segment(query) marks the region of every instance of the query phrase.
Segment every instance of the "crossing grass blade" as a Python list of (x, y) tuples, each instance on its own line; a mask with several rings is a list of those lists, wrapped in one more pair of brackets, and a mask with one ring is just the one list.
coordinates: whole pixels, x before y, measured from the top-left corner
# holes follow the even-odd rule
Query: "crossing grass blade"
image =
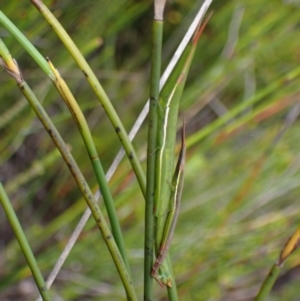
[(108, 215), (112, 230), (113, 235), (115, 239), (123, 259), (127, 267), (127, 270), (130, 271), (130, 268), (126, 253), (124, 241), (116, 211), (114, 204), (114, 201), (111, 194), (99, 156), (87, 122), (79, 106), (72, 93), (58, 71), (53, 65), (49, 59), (48, 60), (49, 65), (55, 78), (53, 82), (55, 86), (65, 102), (79, 130), (84, 142), (89, 155), (90, 160), (92, 164), (100, 190), (104, 200)]

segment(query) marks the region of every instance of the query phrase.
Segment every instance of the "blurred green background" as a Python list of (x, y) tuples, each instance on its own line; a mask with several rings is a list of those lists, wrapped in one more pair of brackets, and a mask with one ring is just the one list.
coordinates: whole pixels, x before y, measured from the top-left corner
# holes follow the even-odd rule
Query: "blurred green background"
[[(214, 13), (199, 42), (180, 107), (179, 127), (184, 116), (187, 124), (188, 144), (185, 184), (180, 215), (170, 252), (181, 300), (249, 301), (253, 299), (271, 266), (276, 260), (286, 240), (299, 225), (300, 217), (300, 148), (299, 121), (295, 121), (276, 144), (274, 139), (291, 118), (287, 118), (289, 112), (299, 109), (300, 83), (299, 76), (291, 78), (289, 71), (297, 70), (300, 60), (300, 0), (257, 0), (214, 0), (211, 9)], [(86, 207), (74, 181), (47, 134), (10, 77), (3, 70), (0, 75), (0, 175), (44, 274), (48, 275)], [(152, 0), (121, 0), (51, 1), (44, 1), (60, 21), (89, 62), (109, 96), (126, 127), (129, 131), (147, 99), (151, 44)], [(120, 147), (118, 138), (81, 72), (76, 66), (67, 51), (30, 1), (1, 1), (0, 8), (45, 56), (50, 58), (66, 80), (84, 112), (92, 131), (104, 168), (108, 169)], [(94, 222), (90, 219), (51, 290), (55, 300), (125, 300), (123, 288), (105, 245)], [(34, 89), (72, 151), (91, 187), (95, 187), (96, 183), (88, 157), (77, 129), (66, 107), (51, 83), (18, 43), (0, 25), (0, 35), (17, 61), (25, 79)], [(121, 222), (132, 268), (134, 284), (141, 300), (143, 291), (143, 219), (144, 201), (126, 158), (124, 159), (110, 183)], [(0, 300), (33, 300), (38, 295), (30, 273), (2, 209), (0, 209)], [(165, 68), (202, 2), (197, 0), (168, 0), (164, 33), (163, 68)], [(297, 284), (300, 276), (299, 253), (295, 252), (287, 261), (275, 286), (269, 300), (299, 300)], [(145, 167), (147, 125), (144, 124), (134, 141), (134, 145)], [(165, 291), (155, 284), (157, 300), (166, 300)], [(246, 106), (236, 115), (229, 116), (240, 105)], [(223, 115), (228, 117), (226, 122), (219, 121)]]

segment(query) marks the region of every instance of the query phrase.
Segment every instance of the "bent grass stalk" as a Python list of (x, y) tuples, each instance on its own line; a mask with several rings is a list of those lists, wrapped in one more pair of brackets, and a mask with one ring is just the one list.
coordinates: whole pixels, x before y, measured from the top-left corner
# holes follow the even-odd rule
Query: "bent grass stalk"
[(76, 62), (79, 67), (82, 71), (88, 82), (98, 98), (115, 129), (124, 148), (129, 159), (138, 181), (142, 192), (145, 198), (146, 192), (146, 185), (145, 176), (139, 160), (122, 123), (103, 88), (91, 68), (75, 44), (62, 26), (48, 8), (44, 5), (42, 1), (36, 0), (30, 0), (42, 15), (60, 39)]
[(6, 215), (12, 227), (20, 246), (32, 273), (38, 289), (44, 301), (53, 301), (48, 290), (44, 279), (40, 270), (38, 266), (34, 255), (31, 249), (24, 232), (9, 199), (1, 182), (0, 183), (0, 201)]
[(127, 267), (128, 271), (130, 271), (129, 263), (126, 255), (126, 251), (122, 233), (121, 229), (115, 208), (113, 199), (106, 179), (105, 174), (94, 143), (89, 127), (85, 118), (78, 104), (66, 83), (61, 76), (57, 70), (48, 58), (48, 63), (55, 78), (53, 82), (55, 86), (65, 102), (78, 128), (86, 146), (89, 156), (91, 162), (93, 167), (100, 190), (104, 200), (110, 222), (114, 239), (115, 239), (123, 259)]
[(104, 240), (110, 252), (120, 276), (127, 294), (128, 300), (137, 300), (136, 296), (129, 273), (120, 253), (116, 243), (113, 237), (102, 213), (86, 181), (73, 157), (67, 147), (62, 138), (49, 117), (30, 88), (24, 80), (16, 62), (11, 57), (4, 43), (0, 39), (0, 54), (2, 58), (0, 62), (8, 73), (15, 79), (20, 89), (43, 124), (53, 141), (57, 147), (70, 170), (87, 203), (102, 234)]

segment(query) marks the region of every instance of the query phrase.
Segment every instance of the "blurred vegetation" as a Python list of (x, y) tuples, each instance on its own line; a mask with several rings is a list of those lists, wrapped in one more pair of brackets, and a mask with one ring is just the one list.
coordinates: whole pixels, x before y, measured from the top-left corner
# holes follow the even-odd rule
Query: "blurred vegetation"
[[(296, 0), (238, 0), (213, 0), (214, 14), (201, 37), (181, 103), (180, 118), (186, 118), (188, 142), (185, 185), (180, 216), (170, 251), (181, 300), (252, 300), (287, 239), (300, 224), (300, 208), (298, 204), (300, 192), (299, 120), (293, 123), (277, 143), (273, 141), (287, 121), (288, 112), (296, 108), (300, 100), (300, 77), (287, 75), (299, 66), (300, 2)], [(51, 141), (11, 78), (4, 72), (0, 72), (0, 175), (43, 272), (47, 276), (86, 207), (74, 181)], [(151, 39), (152, 0), (110, 0), (62, 1), (48, 0), (44, 3), (53, 11), (85, 56), (103, 85), (128, 131), (148, 98), (149, 89), (148, 85)], [(61, 43), (30, 1), (2, 1), (0, 8), (33, 43), (45, 57), (49, 57), (61, 72), (85, 113), (105, 169), (109, 167), (120, 146), (117, 136), (86, 81)], [(57, 300), (124, 300), (123, 288), (104, 243), (92, 219), (86, 226), (51, 290)], [(35, 90), (66, 141), (92, 187), (96, 182), (83, 143), (66, 107), (49, 81), (17, 42), (0, 25), (0, 35), (18, 62), (25, 78)], [(144, 199), (125, 158), (110, 183), (125, 237), (135, 286), (141, 300), (142, 293), (143, 235)], [(38, 295), (22, 254), (4, 214), (0, 208), (0, 300), (32, 300)], [(164, 34), (163, 68), (167, 63), (203, 1), (176, 0), (168, 1)], [(300, 275), (299, 257), (296, 252), (286, 263), (269, 300), (298, 300), (297, 280)], [(146, 123), (133, 141), (141, 160), (146, 159)], [(165, 292), (157, 286), (157, 300), (164, 300)], [(242, 105), (242, 109), (234, 115), (234, 109)], [(229, 117), (224, 122), (220, 122), (222, 115)]]

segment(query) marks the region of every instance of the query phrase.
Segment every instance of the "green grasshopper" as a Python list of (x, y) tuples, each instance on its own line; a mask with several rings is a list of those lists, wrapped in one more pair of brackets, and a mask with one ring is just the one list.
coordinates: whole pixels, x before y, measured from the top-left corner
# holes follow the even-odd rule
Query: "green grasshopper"
[(157, 108), (158, 108), (157, 146), (155, 186), (155, 195), (154, 199), (155, 203), (154, 209), (155, 219), (155, 238), (156, 260), (152, 268), (151, 273), (152, 277), (162, 286), (172, 287), (172, 279), (168, 267), (165, 261), (172, 239), (179, 212), (179, 207), (183, 185), (183, 180), (185, 157), (186, 148), (185, 147), (185, 125), (183, 125), (181, 141), (181, 148), (177, 164), (174, 173), (174, 152), (176, 140), (176, 129), (178, 114), (179, 104), (185, 83), (186, 78), (195, 50), (198, 40), (208, 20), (202, 26), (197, 29), (193, 37), (181, 56), (173, 71), (161, 92)]
[(168, 285), (166, 286), (171, 286), (170, 279), (164, 279), (164, 275), (159, 276), (158, 271), (164, 260), (167, 255), (173, 236), (178, 217), (181, 197), (183, 186), (184, 171), (185, 159), (186, 148), (185, 143), (185, 126), (183, 123), (181, 142), (181, 147), (179, 156), (171, 185), (171, 200), (173, 200), (171, 209), (168, 213), (166, 223), (164, 228), (163, 237), (159, 249), (158, 255), (156, 261), (153, 266), (151, 273), (152, 277), (156, 279), (161, 286)]

